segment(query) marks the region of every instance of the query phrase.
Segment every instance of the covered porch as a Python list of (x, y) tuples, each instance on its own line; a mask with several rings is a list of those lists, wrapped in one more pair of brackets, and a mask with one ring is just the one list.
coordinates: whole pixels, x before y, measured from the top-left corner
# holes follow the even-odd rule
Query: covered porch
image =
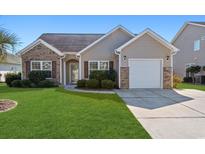
[(79, 79), (79, 58), (77, 58), (75, 54), (67, 54), (69, 55), (64, 55), (66, 56), (62, 58), (62, 83), (64, 86), (67, 85), (72, 85), (76, 84)]

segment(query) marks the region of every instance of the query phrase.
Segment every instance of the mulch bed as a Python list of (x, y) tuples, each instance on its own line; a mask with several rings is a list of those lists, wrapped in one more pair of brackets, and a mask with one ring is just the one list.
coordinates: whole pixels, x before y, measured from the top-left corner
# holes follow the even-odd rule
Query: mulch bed
[(0, 101), (0, 112), (4, 112), (9, 110), (15, 108), (17, 104), (18, 103), (12, 100), (4, 99), (3, 99), (1, 100)]

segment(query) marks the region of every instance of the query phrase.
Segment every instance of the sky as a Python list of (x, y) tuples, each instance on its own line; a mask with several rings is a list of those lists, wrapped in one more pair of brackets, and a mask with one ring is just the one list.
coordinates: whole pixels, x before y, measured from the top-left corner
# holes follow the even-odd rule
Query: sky
[(132, 16), (71, 16), (66, 16), (0, 16), (0, 27), (2, 27), (17, 35), (22, 43), (15, 49), (18, 51), (34, 41), (43, 33), (105, 33), (109, 31), (118, 25), (121, 25), (125, 27), (130, 31), (136, 34), (140, 33), (142, 31), (147, 28), (151, 29), (170, 42), (177, 32), (186, 21), (205, 21), (205, 16), (145, 16), (136, 15)]

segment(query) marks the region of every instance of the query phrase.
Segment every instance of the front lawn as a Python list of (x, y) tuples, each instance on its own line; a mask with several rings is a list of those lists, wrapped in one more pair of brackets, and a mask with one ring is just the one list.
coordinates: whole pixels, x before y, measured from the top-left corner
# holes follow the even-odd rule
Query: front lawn
[(65, 90), (61, 88), (48, 88), (42, 89), (38, 88), (34, 89), (18, 88), (9, 88), (4, 84), (0, 84), (0, 99), (11, 99), (17, 101), (18, 103), (17, 107), (7, 112), (0, 113), (0, 138), (150, 138), (149, 134), (144, 129), (131, 113), (119, 97), (114, 94), (94, 94), (71, 92)]
[(177, 85), (177, 88), (180, 89), (195, 89), (205, 91), (205, 86), (203, 85), (197, 85), (189, 83), (181, 83)]

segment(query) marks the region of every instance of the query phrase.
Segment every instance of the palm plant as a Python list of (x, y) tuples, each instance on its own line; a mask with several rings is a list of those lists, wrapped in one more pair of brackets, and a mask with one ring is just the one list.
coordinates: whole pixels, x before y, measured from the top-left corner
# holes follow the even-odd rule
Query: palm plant
[(10, 33), (6, 30), (2, 28), (0, 28), (0, 62), (4, 61), (4, 60), (6, 56), (8, 51), (10, 51), (14, 52), (16, 46), (20, 43), (18, 38), (17, 38), (16, 34), (12, 33)]

